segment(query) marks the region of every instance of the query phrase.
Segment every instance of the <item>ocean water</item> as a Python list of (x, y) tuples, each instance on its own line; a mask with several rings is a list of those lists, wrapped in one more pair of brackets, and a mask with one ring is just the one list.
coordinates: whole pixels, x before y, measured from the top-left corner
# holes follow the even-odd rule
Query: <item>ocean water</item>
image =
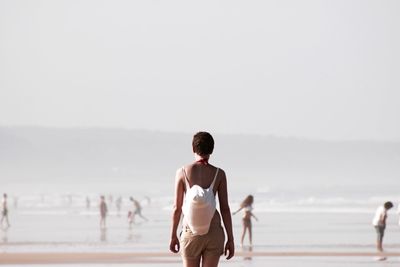
[[(47, 194), (19, 195), (17, 203), (10, 195), (9, 200), (9, 214), (11, 227), (0, 231), (1, 251), (33, 250), (67, 248), (72, 250), (76, 248), (88, 250), (118, 250), (162, 251), (167, 250), (170, 232), (172, 196), (144, 196), (140, 198), (143, 208), (142, 213), (149, 221), (137, 217), (136, 222), (131, 229), (128, 227), (127, 214), (130, 207), (129, 196), (123, 196), (121, 211), (117, 210), (115, 201), (118, 195), (113, 195), (111, 203), (110, 195), (106, 195), (110, 212), (108, 217), (106, 230), (100, 230), (99, 223), (98, 194), (77, 194), (53, 193)], [(297, 198), (269, 198), (273, 194), (255, 193), (254, 212), (260, 221), (253, 220), (253, 241), (255, 250), (269, 251), (274, 250), (374, 250), (375, 233), (371, 223), (375, 210), (383, 201), (384, 197), (377, 196), (367, 199), (324, 198), (305, 196)], [(395, 206), (389, 213), (385, 242), (386, 248), (399, 248), (400, 232), (399, 219)], [(241, 214), (233, 215), (234, 232), (238, 244), (241, 232)], [(231, 203), (232, 212), (237, 208), (241, 199), (233, 195)], [(92, 204), (87, 209), (85, 200), (88, 195)]]
[[(105, 230), (100, 229), (98, 203), (100, 193), (70, 193), (53, 191), (44, 193), (21, 193), (17, 195), (10, 194), (9, 205), (10, 228), (0, 230), (0, 252), (164, 252), (168, 252), (171, 221), (172, 195), (153, 194), (145, 191), (135, 195), (141, 202), (143, 208), (142, 213), (149, 221), (137, 217), (132, 229), (128, 227), (127, 214), (130, 208), (129, 195), (121, 195), (123, 200), (121, 210), (117, 211), (116, 204), (117, 194), (106, 194), (110, 212), (107, 221), (107, 226)], [(255, 192), (254, 212), (259, 221), (253, 220), (253, 252), (312, 252), (316, 251), (365, 252), (374, 252), (376, 235), (371, 223), (376, 208), (388, 199), (398, 203), (395, 195), (337, 193), (323, 194), (317, 191), (311, 193), (294, 194), (261, 190)], [(238, 266), (263, 266), (267, 263), (274, 266), (296, 266), (299, 261), (310, 266), (367, 266), (371, 264), (382, 266), (399, 265), (399, 258), (393, 257), (382, 263), (375, 262), (369, 257), (255, 257), (248, 259), (238, 257), (229, 262), (222, 261), (221, 265)], [(389, 212), (384, 247), (388, 252), (400, 252), (400, 230), (397, 206)], [(242, 227), (240, 214), (233, 216), (234, 234), (238, 252)], [(240, 201), (248, 192), (231, 193), (230, 203), (232, 211), (238, 208)], [(146, 263), (146, 266), (181, 266), (177, 263), (161, 264)], [(90, 207), (86, 207), (86, 196), (92, 201)], [(135, 263), (128, 266), (141, 266)], [(106, 266), (96, 264), (92, 266)]]

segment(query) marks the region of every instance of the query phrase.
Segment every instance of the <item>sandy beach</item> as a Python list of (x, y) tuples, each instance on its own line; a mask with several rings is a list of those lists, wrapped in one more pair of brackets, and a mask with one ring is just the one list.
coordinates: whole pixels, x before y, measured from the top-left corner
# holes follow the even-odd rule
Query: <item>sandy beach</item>
[[(0, 263), (4, 264), (82, 264), (111, 263), (115, 264), (128, 263), (140, 263), (144, 264), (155, 263), (165, 264), (172, 263), (177, 263), (181, 262), (179, 254), (174, 254), (166, 252), (133, 252), (131, 253), (2, 253), (0, 257)], [(339, 251), (335, 252), (329, 251), (308, 252), (304, 251), (287, 251), (275, 252), (260, 251), (256, 252), (236, 252), (235, 258), (274, 257), (323, 257), (327, 258), (338, 257), (342, 258), (347, 257), (400, 257), (400, 252), (386, 252), (381, 254), (372, 252), (351, 252)]]

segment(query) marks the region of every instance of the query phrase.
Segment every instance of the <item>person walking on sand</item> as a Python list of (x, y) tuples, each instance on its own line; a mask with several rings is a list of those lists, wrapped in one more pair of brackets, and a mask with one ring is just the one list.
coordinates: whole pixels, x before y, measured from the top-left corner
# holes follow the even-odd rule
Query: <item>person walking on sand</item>
[(5, 220), (6, 224), (6, 228), (10, 227), (10, 225), (8, 215), (8, 210), (7, 195), (8, 194), (4, 193), (1, 205), (1, 215), (0, 226), (3, 227), (3, 223)]
[(249, 195), (241, 202), (240, 207), (237, 211), (233, 212), (233, 216), (234, 215), (243, 209), (244, 213), (242, 219), (243, 229), (241, 237), (241, 245), (243, 248), (245, 234), (247, 230), (249, 234), (249, 242), (251, 247), (252, 245), (252, 226), (251, 217), (254, 217), (258, 222), (258, 218), (252, 213), (253, 207), (252, 207), (254, 200), (254, 199), (253, 195)]
[(383, 242), (384, 232), (386, 227), (387, 211), (393, 207), (393, 203), (389, 201), (385, 202), (383, 206), (378, 207), (378, 209), (377, 209), (374, 217), (372, 223), (377, 233), (377, 249), (379, 252), (383, 252), (383, 248), (382, 244)]
[(103, 194), (100, 198), (100, 206), (99, 204), (100, 212), (100, 227), (101, 229), (105, 229), (106, 227), (106, 218), (108, 211), (108, 210), (104, 195)]
[[(192, 142), (192, 146), (195, 157), (195, 162), (178, 169), (176, 173), (175, 182), (175, 188), (171, 235), (169, 248), (171, 252), (177, 253), (181, 250), (183, 266), (188, 267), (199, 267), (201, 263), (203, 267), (213, 267), (218, 266), (220, 255), (225, 254), (228, 260), (234, 256), (234, 244), (231, 215), (228, 202), (227, 179), (224, 171), (210, 164), (209, 160), (214, 148), (214, 140), (210, 133), (204, 132), (199, 132), (194, 135)], [(220, 215), (216, 209), (216, 195), (218, 195), (220, 209), (227, 236), (227, 241), (224, 247), (225, 239), (224, 231), (221, 225), (221, 219)], [(178, 238), (177, 229), (183, 213), (182, 230), (180, 238)]]

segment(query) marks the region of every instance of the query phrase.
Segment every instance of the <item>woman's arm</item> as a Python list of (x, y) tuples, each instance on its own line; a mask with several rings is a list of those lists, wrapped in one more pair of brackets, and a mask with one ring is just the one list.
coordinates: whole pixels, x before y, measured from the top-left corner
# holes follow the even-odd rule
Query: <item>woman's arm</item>
[(179, 244), (179, 240), (177, 234), (177, 230), (181, 217), (184, 192), (184, 187), (182, 177), (182, 170), (180, 169), (176, 171), (175, 184), (175, 188), (174, 203), (173, 207), (172, 226), (170, 244), (170, 251), (171, 251), (175, 253), (179, 252), (180, 247)]
[(258, 221), (258, 219), (251, 211), (251, 216), (255, 218), (256, 221)]
[(380, 219), (380, 221), (382, 225), (386, 225), (386, 220), (387, 216), (386, 212), (384, 213), (382, 213)]
[(223, 221), (227, 235), (227, 242), (225, 248), (225, 254), (226, 256), (228, 251), (229, 252), (227, 258), (228, 259), (232, 258), (234, 255), (234, 240), (233, 236), (232, 223), (231, 214), (228, 201), (227, 185), (227, 181), (225, 173), (221, 170), (221, 181), (218, 188), (218, 194), (220, 206), (220, 210)]
[(240, 207), (239, 209), (232, 213), (234, 215), (239, 212), (239, 211), (243, 209), (243, 207)]

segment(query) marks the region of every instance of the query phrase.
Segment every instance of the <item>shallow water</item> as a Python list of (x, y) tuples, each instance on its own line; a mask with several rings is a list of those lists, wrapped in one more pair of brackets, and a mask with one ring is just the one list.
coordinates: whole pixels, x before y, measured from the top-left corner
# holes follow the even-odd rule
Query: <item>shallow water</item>
[[(10, 219), (12, 226), (7, 230), (0, 230), (0, 251), (123, 251), (168, 251), (171, 220), (170, 201), (163, 198), (154, 198), (150, 203), (143, 201), (143, 215), (147, 217), (149, 221), (138, 218), (132, 228), (128, 228), (127, 215), (129, 206), (126, 201), (119, 213), (113, 204), (109, 204), (110, 214), (107, 220), (107, 230), (101, 230), (99, 226), (99, 219), (98, 208), (92, 204), (92, 208), (88, 209), (77, 201), (70, 204), (44, 205), (22, 206), (18, 208), (10, 208)], [(375, 232), (371, 224), (374, 211), (366, 212), (360, 210), (356, 212), (342, 211), (336, 209), (331, 212), (327, 208), (323, 212), (316, 210), (309, 209), (273, 210), (257, 210), (257, 205), (253, 211), (259, 219), (258, 223), (253, 220), (253, 242), (255, 251), (374, 251), (375, 237)], [(389, 250), (400, 250), (400, 229), (397, 215), (393, 211), (389, 215), (384, 245)], [(241, 214), (236, 214), (233, 218), (234, 234), (238, 246), (242, 229)]]

